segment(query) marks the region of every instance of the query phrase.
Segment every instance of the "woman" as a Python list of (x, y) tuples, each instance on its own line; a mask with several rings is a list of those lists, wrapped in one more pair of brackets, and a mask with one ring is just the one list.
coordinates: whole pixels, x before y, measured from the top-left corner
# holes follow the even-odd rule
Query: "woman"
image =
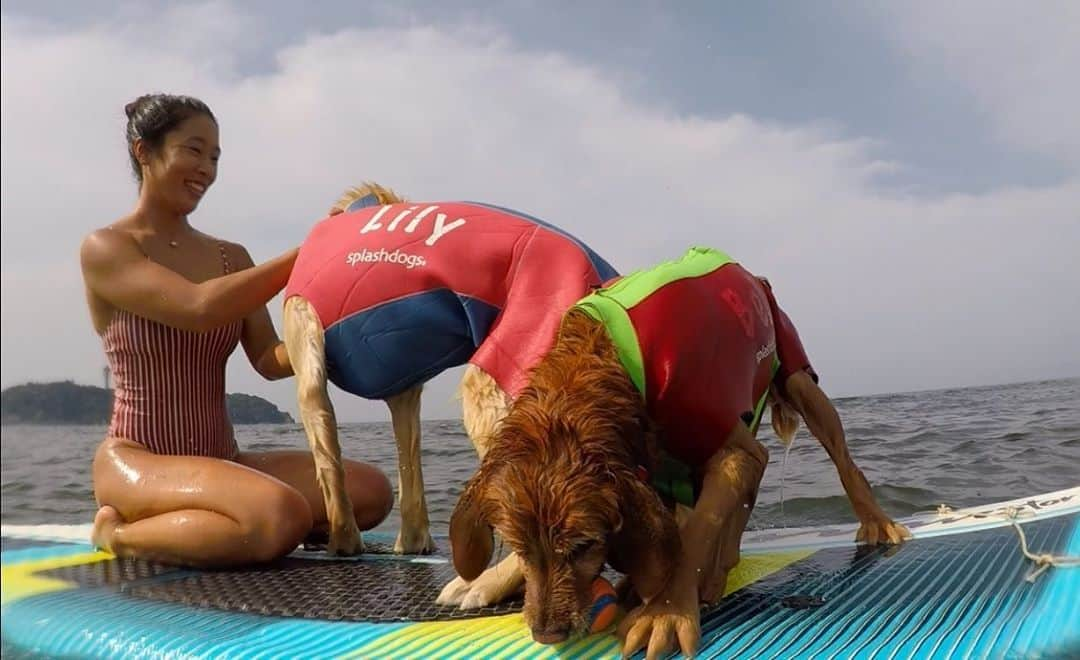
[[(115, 383), (114, 409), (107, 437), (98, 448), (92, 467), (95, 495), (100, 507), (94, 522), (93, 543), (116, 554), (194, 566), (220, 566), (270, 560), (292, 551), (314, 527), (325, 525), (326, 515), (309, 451), (240, 452), (225, 407), (224, 374), (228, 357), (240, 342), (256, 372), (270, 380), (292, 375), (292, 368), (264, 305), (284, 287), (297, 253), (295, 249), (255, 267), (245, 248), (196, 231), (187, 220), (216, 178), (219, 155), (218, 125), (209, 108), (199, 100), (185, 96), (148, 95), (126, 105), (128, 150), (140, 192), (134, 211), (84, 238), (81, 260), (92, 323), (101, 336)], [(392, 490), (386, 476), (373, 466), (347, 461), (348, 490), (361, 531), (381, 523), (393, 504)]]

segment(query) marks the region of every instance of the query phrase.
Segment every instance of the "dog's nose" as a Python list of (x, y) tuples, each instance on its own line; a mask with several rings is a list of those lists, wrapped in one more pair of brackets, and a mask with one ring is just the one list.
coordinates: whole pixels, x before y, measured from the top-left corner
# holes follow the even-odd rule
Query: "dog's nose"
[(532, 630), (532, 636), (535, 641), (542, 644), (555, 644), (566, 640), (569, 635), (568, 629), (549, 629), (547, 630)]

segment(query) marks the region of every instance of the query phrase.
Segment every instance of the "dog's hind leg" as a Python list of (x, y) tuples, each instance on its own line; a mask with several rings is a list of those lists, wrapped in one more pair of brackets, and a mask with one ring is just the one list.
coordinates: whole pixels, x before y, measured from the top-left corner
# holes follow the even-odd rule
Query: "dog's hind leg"
[(284, 340), (296, 378), (299, 411), (313, 456), (317, 482), (324, 498), (329, 528), (329, 541), (327, 551), (332, 554), (354, 554), (363, 552), (363, 545), (345, 484), (345, 478), (334, 410), (328, 395), (323, 328), (313, 307), (303, 297), (293, 296), (286, 301), (283, 320)]
[(390, 410), (398, 452), (398, 483), (401, 526), (394, 548), (395, 552), (403, 554), (429, 554), (435, 550), (435, 544), (430, 534), (429, 521), (422, 470), (421, 445), (420, 409), (422, 386), (418, 385), (385, 400)]
[(470, 364), (466, 368), (459, 387), (459, 395), (462, 401), (463, 417), (463, 425), (478, 454), (478, 458), (482, 460), (487, 451), (491, 439), (509, 410), (510, 400), (492, 377), (480, 368)]
[(727, 574), (739, 563), (741, 539), (756, 501), (758, 490), (768, 462), (768, 451), (750, 432), (743, 424), (737, 424), (724, 448), (720, 470), (728, 495), (725, 499), (731, 504), (726, 513), (720, 515), (723, 521), (713, 553), (711, 570), (707, 570), (700, 584), (700, 598), (704, 603), (714, 604), (722, 598), (726, 589)]

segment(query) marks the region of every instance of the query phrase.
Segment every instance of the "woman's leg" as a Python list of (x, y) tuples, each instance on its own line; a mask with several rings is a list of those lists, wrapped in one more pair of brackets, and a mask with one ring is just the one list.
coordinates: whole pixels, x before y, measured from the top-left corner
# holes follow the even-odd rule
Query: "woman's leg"
[(100, 444), (93, 463), (94, 494), (101, 508), (95, 518), (93, 542), (119, 556), (134, 557), (193, 566), (221, 566), (272, 560), (294, 549), (312, 527), (311, 508), (301, 492), (282, 481), (238, 463), (206, 457), (157, 455), (135, 442), (111, 437)]
[[(309, 506), (314, 527), (324, 529), (328, 521), (324, 498), (315, 478), (314, 461), (310, 452), (294, 450), (260, 452), (241, 452), (236, 459), (238, 463), (272, 476), (289, 485), (304, 496)], [(369, 464), (343, 459), (346, 488), (352, 504), (357, 525), (361, 531), (371, 529), (383, 521), (390, 513), (394, 500), (393, 488), (388, 478), (381, 470)]]

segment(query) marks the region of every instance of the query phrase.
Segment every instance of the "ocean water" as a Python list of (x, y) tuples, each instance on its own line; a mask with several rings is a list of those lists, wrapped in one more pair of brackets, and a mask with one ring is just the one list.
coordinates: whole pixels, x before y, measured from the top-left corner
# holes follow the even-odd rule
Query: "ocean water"
[[(839, 399), (836, 403), (844, 423), (851, 453), (870, 481), (881, 505), (895, 517), (933, 509), (943, 503), (958, 507), (1035, 494), (1080, 485), (1080, 378), (1009, 385)], [(41, 426), (5, 426), (2, 430), (2, 522), (7, 523), (88, 523), (95, 510), (90, 481), (90, 461), (105, 427)], [(836, 473), (825, 452), (803, 427), (784, 463), (784, 449), (765, 424), (761, 436), (772, 455), (749, 527), (760, 528), (855, 522)], [(423, 422), (423, 465), (431, 521), (435, 534), (444, 534), (462, 485), (477, 467), (477, 459), (459, 420)], [(396, 451), (389, 423), (343, 424), (340, 438), (346, 457), (376, 463), (396, 481)], [(300, 425), (236, 426), (239, 445), (246, 450), (307, 449)], [(400, 522), (396, 509), (380, 529), (395, 530)]]

